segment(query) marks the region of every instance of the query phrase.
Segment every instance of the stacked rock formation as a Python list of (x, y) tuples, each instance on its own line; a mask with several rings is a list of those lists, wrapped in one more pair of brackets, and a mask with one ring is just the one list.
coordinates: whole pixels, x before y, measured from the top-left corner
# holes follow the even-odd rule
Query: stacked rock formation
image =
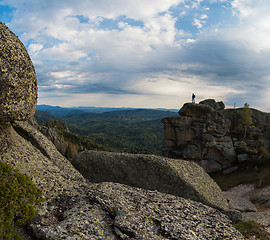
[[(58, 152), (53, 144), (35, 128), (26, 121), (33, 115), (35, 108), (37, 91), (36, 86), (36, 79), (31, 61), (23, 45), (18, 39), (4, 24), (0, 23), (1, 45), (3, 52), (1, 56), (1, 74), (0, 78), (1, 92), (0, 104), (1, 108), (0, 121), (1, 121), (0, 136), (1, 147), (0, 152), (0, 160), (10, 164), (17, 168), (22, 173), (28, 175), (37, 186), (43, 190), (46, 201), (38, 207), (39, 211), (38, 216), (30, 224), (27, 232), (35, 239), (176, 239), (243, 239), (242, 235), (234, 229), (228, 217), (216, 209), (194, 201), (180, 197), (154, 191), (146, 190), (115, 183), (105, 183), (93, 184), (84, 179), (80, 173)], [(16, 90), (22, 89), (20, 93)]]
[(244, 129), (240, 127), (240, 120), (242, 116), (243, 109), (224, 109), (225, 105), (221, 102), (217, 102), (213, 99), (209, 99), (203, 101), (198, 104), (190, 103), (186, 103), (179, 111), (179, 116), (166, 117), (162, 121), (164, 125), (164, 144), (163, 155), (167, 157), (180, 158), (196, 161), (208, 172), (214, 172), (223, 170), (225, 173), (237, 169), (239, 164), (249, 160), (253, 160), (261, 157), (265, 157), (270, 149), (270, 122), (268, 114), (252, 109), (252, 126), (248, 129), (248, 133), (244, 137)]

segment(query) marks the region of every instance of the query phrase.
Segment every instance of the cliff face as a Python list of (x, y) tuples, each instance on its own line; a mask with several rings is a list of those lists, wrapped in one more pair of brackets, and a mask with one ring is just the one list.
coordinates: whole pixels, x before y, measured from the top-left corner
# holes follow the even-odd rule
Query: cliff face
[(238, 164), (251, 160), (255, 160), (259, 158), (269, 157), (270, 147), (270, 124), (269, 115), (254, 109), (250, 109), (252, 116), (252, 123), (247, 128), (241, 127), (241, 120), (243, 117), (243, 109), (224, 109), (225, 105), (221, 102), (217, 103), (212, 99), (208, 99), (198, 104), (186, 103), (179, 111), (179, 116), (167, 117), (162, 120), (164, 127), (164, 144), (163, 155), (167, 157), (180, 158), (197, 161), (207, 172), (214, 172), (223, 170), (226, 172), (237, 168)]
[[(105, 183), (93, 184), (84, 179), (80, 173), (60, 154), (49, 140), (35, 128), (26, 122), (33, 114), (35, 110), (37, 90), (36, 85), (36, 78), (33, 71), (32, 64), (23, 46), (4, 24), (0, 23), (0, 28), (1, 40), (5, 39), (3, 51), (10, 54), (1, 55), (1, 74), (0, 78), (1, 92), (0, 105), (2, 110), (0, 116), (1, 125), (0, 130), (0, 160), (16, 167), (22, 173), (28, 175), (37, 186), (42, 189), (46, 201), (38, 206), (39, 212), (37, 217), (28, 225), (28, 233), (32, 235), (33, 239), (243, 239), (242, 235), (234, 229), (228, 217), (217, 210), (197, 202), (168, 194), (131, 187), (115, 183)], [(15, 76), (16, 82), (6, 76)], [(14, 42), (18, 43), (12, 52)], [(23, 54), (14, 50), (22, 49)], [(22, 60), (26, 68), (20, 66)], [(12, 61), (21, 57), (21, 61)], [(12, 87), (14, 91), (8, 90)], [(28, 74), (24, 71), (28, 69)], [(22, 89), (20, 93), (16, 91)], [(12, 71), (11, 75), (7, 74)]]
[[(70, 133), (66, 125), (67, 124), (65, 124), (59, 121), (55, 120), (46, 123), (39, 127), (38, 128), (56, 147), (59, 152), (69, 160), (71, 160), (78, 152), (80, 150), (78, 144), (79, 146), (80, 141), (79, 136), (78, 136), (74, 134)], [(70, 136), (72, 136), (74, 140), (75, 140), (77, 144), (75, 144), (71, 142), (66, 139)]]
[(61, 154), (69, 160), (71, 160), (77, 153), (82, 151), (86, 149), (91, 149), (100, 150), (104, 148), (102, 146), (95, 143), (91, 140), (85, 137), (83, 137), (77, 134), (70, 132), (66, 124), (60, 121), (56, 120), (52, 120), (43, 124), (39, 126), (36, 121), (37, 126), (34, 125), (36, 124), (31, 122), (33, 126), (34, 126), (53, 143)]

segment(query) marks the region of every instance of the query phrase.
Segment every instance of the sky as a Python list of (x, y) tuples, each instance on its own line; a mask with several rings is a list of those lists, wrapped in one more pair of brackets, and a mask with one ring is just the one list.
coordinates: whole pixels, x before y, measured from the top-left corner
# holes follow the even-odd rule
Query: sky
[(270, 112), (270, 40), (270, 0), (75, 0), (0, 0), (0, 21), (4, 22), (20, 39), (27, 49), (34, 64), (38, 80), (38, 104), (46, 104), (65, 107), (86, 106), (111, 107), (160, 108), (178, 109), (186, 102), (190, 102), (192, 93), (196, 94), (196, 102), (210, 98), (225, 102), (226, 107), (242, 107), (247, 102), (251, 107)]

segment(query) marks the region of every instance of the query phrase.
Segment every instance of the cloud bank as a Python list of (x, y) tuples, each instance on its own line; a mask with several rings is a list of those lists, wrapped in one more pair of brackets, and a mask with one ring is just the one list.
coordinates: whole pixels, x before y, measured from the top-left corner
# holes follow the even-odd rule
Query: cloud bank
[(267, 97), (269, 90), (270, 70), (268, 66), (270, 51), (270, 2), (262, 0), (195, 0), (191, 1), (179, 0), (109, 0), (89, 1), (79, 0), (75, 2), (69, 0), (47, 1), (25, 0), (1, 0), (0, 4), (12, 9), (10, 21), (6, 23), (20, 38), (27, 47), (35, 66), (39, 83), (39, 103), (66, 106), (97, 106), (156, 107), (179, 108), (185, 102), (191, 100), (191, 93), (195, 92), (197, 99), (214, 98), (224, 101), (226, 105), (243, 106), (246, 101), (253, 107), (257, 107), (265, 111), (270, 110), (270, 101)]

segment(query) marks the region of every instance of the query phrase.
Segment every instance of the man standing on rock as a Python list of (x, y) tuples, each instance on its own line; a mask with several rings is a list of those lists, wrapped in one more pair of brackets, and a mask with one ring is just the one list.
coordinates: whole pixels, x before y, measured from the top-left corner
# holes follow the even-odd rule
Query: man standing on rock
[(196, 94), (192, 93), (192, 103), (195, 103), (195, 95)]

